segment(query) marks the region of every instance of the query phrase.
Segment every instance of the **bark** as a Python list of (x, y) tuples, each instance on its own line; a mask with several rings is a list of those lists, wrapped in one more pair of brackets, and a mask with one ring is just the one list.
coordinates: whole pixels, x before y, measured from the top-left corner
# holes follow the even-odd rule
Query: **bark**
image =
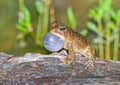
[(94, 70), (93, 68), (92, 70), (90, 66), (88, 69), (85, 69), (86, 65), (86, 63), (88, 60), (88, 59), (77, 53), (74, 61), (72, 64), (66, 65), (61, 62), (66, 57), (65, 55), (55, 54), (45, 55), (33, 53), (28, 53), (23, 56), (17, 57), (19, 56), (10, 55), (2, 53), (0, 53), (0, 85), (79, 85), (83, 84), (88, 85), (102, 84), (107, 85), (116, 85), (120, 84), (120, 63), (119, 61), (115, 62), (116, 61), (111, 61), (96, 59), (94, 66)]

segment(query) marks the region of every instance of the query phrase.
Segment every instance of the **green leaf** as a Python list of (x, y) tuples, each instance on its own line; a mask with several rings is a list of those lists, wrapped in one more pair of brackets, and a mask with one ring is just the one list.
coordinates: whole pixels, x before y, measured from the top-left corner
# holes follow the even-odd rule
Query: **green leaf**
[(28, 31), (25, 27), (18, 25), (16, 25), (17, 29), (25, 33), (29, 32)]
[(87, 25), (88, 29), (98, 34), (99, 32), (96, 25), (95, 24), (91, 22), (87, 22)]
[(24, 9), (24, 21), (27, 27), (29, 27), (31, 25), (31, 21), (29, 20), (31, 20), (31, 16), (29, 11), (25, 6)]
[(112, 31), (113, 30), (114, 30), (116, 25), (113, 21), (109, 21), (108, 25)]
[(24, 6), (23, 13), (24, 15), (22, 20), (21, 17), (18, 21), (18, 24), (16, 25), (17, 29), (25, 33), (29, 32), (28, 31), (28, 27), (32, 26), (31, 25), (31, 20), (30, 22), (31, 18), (30, 13), (28, 9), (25, 7)]
[(120, 10), (118, 10), (117, 13), (117, 18), (120, 18)]
[(111, 9), (112, 1), (113, 0), (100, 0), (100, 5), (99, 5), (101, 9), (105, 12), (105, 11), (109, 11)]
[(117, 12), (113, 11), (111, 13), (111, 17), (115, 22), (116, 20), (116, 13)]
[(98, 16), (100, 20), (104, 15), (104, 12), (101, 8), (97, 7), (96, 6), (97, 14), (97, 18)]
[(116, 40), (114, 39), (119, 38), (119, 29), (115, 28), (114, 29), (111, 33), (111, 36), (109, 40), (110, 42)]
[(85, 36), (88, 34), (88, 30), (86, 29), (82, 29), (84, 30), (80, 31), (81, 34)]
[(116, 14), (116, 22), (120, 24), (120, 10), (118, 10)]
[(91, 18), (97, 17), (96, 16), (97, 14), (95, 10), (94, 9), (90, 9), (88, 16)]
[(97, 44), (101, 42), (103, 43), (107, 43), (106, 42), (105, 40), (98, 37), (97, 37), (93, 39), (93, 42)]
[(44, 11), (44, 5), (43, 0), (35, 0), (35, 5), (36, 9), (39, 13), (43, 13)]
[(75, 30), (77, 23), (74, 15), (71, 7), (68, 7), (67, 12), (67, 17), (70, 27), (74, 30)]

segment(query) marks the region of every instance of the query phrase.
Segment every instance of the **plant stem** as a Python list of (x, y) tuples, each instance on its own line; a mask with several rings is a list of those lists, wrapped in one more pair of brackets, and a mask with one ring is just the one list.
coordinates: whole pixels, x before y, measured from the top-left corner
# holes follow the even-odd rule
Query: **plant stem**
[(43, 28), (43, 23), (42, 19), (43, 17), (42, 16), (44, 15), (39, 13), (38, 24), (37, 25), (36, 38), (36, 44), (38, 44), (39, 45), (41, 40), (39, 39), (41, 39), (41, 35)]
[[(42, 3), (43, 7), (42, 6), (42, 11), (43, 12), (39, 12), (39, 16), (37, 29), (36, 36), (36, 42), (39, 46), (40, 44), (40, 47), (43, 47), (42, 39), (44, 35), (45, 35), (48, 30), (48, 25), (49, 13), (49, 9), (50, 1), (52, 0), (41, 0), (43, 1), (39, 3)], [(41, 11), (41, 9), (39, 10)]]
[[(111, 31), (107, 30), (106, 39), (106, 50), (105, 48), (106, 52), (105, 55), (106, 53), (105, 58), (105, 59), (110, 60), (111, 59), (110, 54), (110, 41), (109, 40), (110, 36), (110, 32)], [(107, 29), (107, 28), (106, 27), (106, 29)]]
[[(46, 33), (47, 33), (48, 29), (48, 22), (49, 14), (49, 10), (50, 0), (44, 0), (44, 4), (45, 2), (44, 6), (45, 4), (44, 8), (43, 21), (43, 25), (42, 29), (43, 29), (41, 37), (41, 40)], [(43, 46), (41, 42), (40, 44), (42, 46)], [(41, 41), (42, 43), (42, 40)]]
[(44, 31), (43, 31), (42, 36), (43, 38), (44, 34), (48, 31), (48, 22), (49, 14), (49, 10), (50, 0), (45, 0), (45, 5), (43, 18), (43, 27)]
[(99, 41), (100, 39), (99, 46), (99, 57), (102, 59), (104, 59), (104, 53), (103, 49), (104, 51), (103, 44), (103, 38), (101, 32), (102, 34), (102, 24), (100, 19), (98, 19), (98, 26), (99, 32), (100, 32), (98, 36), (99, 36)]
[(43, 0), (40, 2), (38, 2), (42, 4), (42, 10), (41, 9), (39, 9), (39, 12), (37, 13), (39, 13), (37, 26), (36, 35), (36, 44), (39, 45), (40, 45), (42, 36), (43, 28), (43, 17), (44, 13), (45, 12), (41, 11), (44, 10), (45, 7), (44, 4)]
[(53, 3), (53, 0), (50, 0), (50, 16), (51, 20), (49, 21), (54, 22), (56, 20), (55, 17), (55, 11)]
[(119, 33), (114, 42), (114, 52), (113, 50), (114, 53), (113, 60), (117, 61), (118, 59), (118, 51), (119, 47), (118, 49), (119, 43)]
[(19, 0), (19, 10), (22, 11), (23, 11), (24, 7), (24, 0)]
[(114, 56), (113, 54), (113, 60), (117, 61), (119, 57), (118, 54), (119, 54), (118, 50), (119, 52), (119, 45), (120, 37), (119, 39), (120, 35), (119, 33), (120, 31), (120, 27), (119, 29), (120, 25), (120, 20), (118, 20), (117, 23), (116, 29), (118, 29), (118, 31), (116, 35), (117, 35), (116, 39), (114, 41), (114, 46), (113, 50), (114, 54), (113, 52)]
[(105, 59), (110, 60), (111, 59), (110, 54), (110, 39), (109, 41), (110, 37), (110, 33), (109, 22), (109, 16), (106, 16), (106, 28), (105, 26), (106, 30), (106, 44), (105, 51), (106, 49), (105, 54)]

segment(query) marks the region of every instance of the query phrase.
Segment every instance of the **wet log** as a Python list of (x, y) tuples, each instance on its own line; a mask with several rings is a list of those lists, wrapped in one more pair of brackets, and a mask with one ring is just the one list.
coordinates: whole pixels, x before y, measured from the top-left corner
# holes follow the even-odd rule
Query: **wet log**
[(100, 84), (109, 85), (116, 85), (120, 84), (120, 62), (118, 61), (112, 61), (96, 59), (94, 66), (95, 66), (93, 70), (89, 67), (88, 69), (85, 69), (86, 65), (85, 64), (88, 60), (88, 59), (77, 53), (74, 61), (72, 64), (66, 65), (61, 62), (66, 57), (65, 55), (55, 54), (45, 55), (37, 53), (28, 53), (23, 56), (17, 56), (0, 53), (0, 85), (79, 85), (83, 84), (88, 85), (102, 85)]

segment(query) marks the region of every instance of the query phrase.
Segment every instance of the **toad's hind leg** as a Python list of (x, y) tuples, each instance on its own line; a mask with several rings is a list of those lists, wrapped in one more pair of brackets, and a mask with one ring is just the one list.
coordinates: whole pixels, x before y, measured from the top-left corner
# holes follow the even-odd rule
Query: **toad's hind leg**
[(96, 54), (95, 49), (94, 49), (89, 46), (86, 48), (85, 54), (84, 52), (85, 57), (87, 57), (89, 59), (88, 62), (87, 61), (85, 65), (86, 65), (85, 69), (87, 69), (90, 65), (93, 70), (94, 68), (94, 63), (96, 58)]

